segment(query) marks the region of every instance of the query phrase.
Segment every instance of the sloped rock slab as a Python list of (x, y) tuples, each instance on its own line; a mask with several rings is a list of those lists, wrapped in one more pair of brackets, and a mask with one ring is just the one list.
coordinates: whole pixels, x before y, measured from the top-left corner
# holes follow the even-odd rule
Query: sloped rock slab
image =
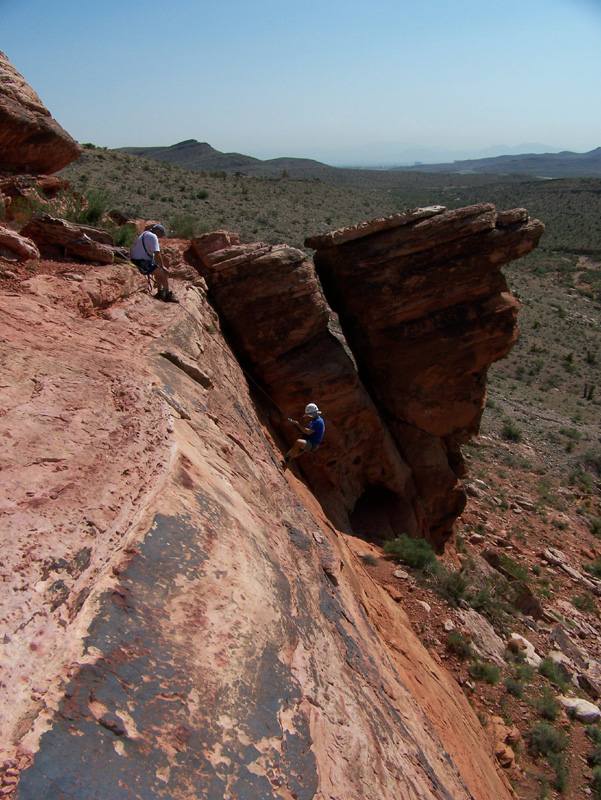
[[(178, 593), (177, 583), (196, 579), (209, 567), (209, 554), (202, 536), (182, 518), (158, 517), (137, 558), (122, 576), (121, 586), (104, 596), (102, 610), (90, 632), (86, 645), (103, 653), (96, 663), (83, 666), (70, 685), (51, 731), (44, 735), (32, 766), (22, 775), (15, 800), (75, 797), (79, 800), (97, 800), (99, 786), (104, 796), (119, 800), (190, 796), (222, 800), (227, 796), (254, 798), (277, 796), (266, 774), (257, 774), (257, 760), (286, 775), (286, 784), (299, 800), (311, 800), (317, 788), (317, 772), (306, 720), (292, 709), (301, 701), (300, 688), (291, 671), (284, 667), (275, 648), (258, 654), (249, 649), (247, 674), (240, 675), (230, 697), (213, 695), (210, 676), (198, 672), (191, 661), (189, 635), (171, 623), (168, 609)], [(232, 731), (226, 737), (213, 710), (218, 705), (231, 714)], [(190, 622), (196, 613), (200, 623), (203, 605), (200, 593), (188, 597)], [(243, 707), (234, 698), (259, 691), (261, 702)], [(283, 729), (279, 715), (283, 707), (290, 709), (290, 725)], [(265, 744), (270, 741), (281, 743), (280, 753)], [(221, 769), (210, 763), (220, 751)], [(262, 742), (261, 753), (253, 743)]]

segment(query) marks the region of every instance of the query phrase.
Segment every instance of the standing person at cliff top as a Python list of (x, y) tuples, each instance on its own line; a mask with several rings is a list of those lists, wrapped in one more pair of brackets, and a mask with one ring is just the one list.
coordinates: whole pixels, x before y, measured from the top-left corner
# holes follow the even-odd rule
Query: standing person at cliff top
[(168, 279), (168, 271), (164, 265), (159, 245), (159, 238), (165, 237), (165, 230), (161, 224), (153, 224), (149, 230), (145, 231), (138, 237), (131, 250), (131, 259), (141, 273), (147, 277), (150, 285), (150, 276), (152, 275), (158, 285), (158, 289), (155, 297), (166, 302), (179, 303), (169, 288)]
[(310, 403), (306, 406), (304, 416), (310, 419), (308, 427), (304, 427), (295, 420), (289, 418), (288, 421), (295, 425), (297, 429), (303, 436), (303, 438), (297, 439), (282, 461), (281, 466), (285, 470), (291, 458), (296, 458), (302, 454), (313, 452), (318, 449), (323, 439), (325, 431), (325, 423), (321, 416), (321, 412), (315, 403)]

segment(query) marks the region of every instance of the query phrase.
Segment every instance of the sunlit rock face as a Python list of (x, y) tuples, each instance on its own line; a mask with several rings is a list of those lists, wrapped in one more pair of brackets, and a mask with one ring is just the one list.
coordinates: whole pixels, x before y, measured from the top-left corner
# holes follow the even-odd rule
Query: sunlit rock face
[(451, 531), (453, 522), (464, 506), (464, 496), (458, 481), (464, 471), (459, 447), (477, 432), (485, 402), (487, 370), (492, 363), (507, 354), (517, 339), (518, 301), (511, 294), (500, 269), (505, 264), (534, 250), (545, 228), (541, 222), (530, 219), (523, 208), (499, 214), (492, 204), (480, 204), (452, 211), (439, 207), (419, 209), (308, 239), (305, 245), (316, 249), (315, 265), (330, 306), (337, 312), (364, 385), (383, 412), (404, 460), (410, 465), (419, 496), (425, 535), (433, 542), (443, 543)]
[(81, 153), (81, 147), (53, 118), (40, 99), (10, 62), (4, 53), (0, 52), (0, 172), (13, 173), (53, 173), (75, 160)]
[(284, 474), (277, 463), (280, 449), (250, 382), (236, 359), (200, 279), (193, 285), (173, 280), (181, 305), (165, 305), (143, 291), (145, 279), (123, 265), (95, 267), (78, 264), (80, 281), (57, 275), (33, 275), (20, 294), (1, 292), (7, 309), (0, 322), (3, 343), (0, 432), (6, 444), (0, 471), (1, 506), (3, 657), (0, 666), (0, 755), (14, 800), (97, 797), (124, 798), (190, 800), (238, 799), (361, 800), (510, 800), (511, 789), (495, 767), (491, 743), (462, 690), (422, 646), (401, 607), (376, 584), (352, 548), (352, 537), (332, 524), (306, 484), (291, 470)]

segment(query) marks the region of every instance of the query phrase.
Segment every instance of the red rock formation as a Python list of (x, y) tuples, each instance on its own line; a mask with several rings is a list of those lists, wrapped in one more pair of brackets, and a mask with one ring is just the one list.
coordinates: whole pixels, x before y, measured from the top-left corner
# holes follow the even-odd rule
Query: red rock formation
[[(8, 776), (15, 800), (94, 795), (100, 785), (107, 798), (132, 794), (144, 800), (167, 794), (174, 800), (237, 797), (366, 800), (473, 800), (509, 800), (512, 792), (497, 773), (480, 724), (462, 691), (420, 644), (401, 609), (371, 580), (304, 484), (278, 470), (277, 449), (252, 402), (244, 376), (219, 329), (219, 321), (199, 286), (176, 287), (182, 306), (167, 306), (140, 292), (131, 294), (124, 271), (122, 293), (117, 293), (117, 267), (82, 269), (84, 281), (74, 282), (60, 276), (35, 276), (23, 292), (1, 299), (6, 312), (0, 318), (2, 385), (0, 505), (2, 659), (0, 665), (0, 761), (21, 748)], [(82, 286), (107, 282), (115, 304), (83, 318), (79, 311)], [(288, 253), (293, 274), (304, 271), (298, 254)]]
[[(328, 330), (329, 311), (317, 284), (312, 265), (303, 252), (286, 246), (271, 246), (264, 243), (240, 245), (236, 234), (221, 231), (203, 235), (191, 243), (202, 264), (200, 271), (206, 278), (214, 300), (232, 330), (238, 350), (242, 353), (252, 373), (251, 385), (260, 386), (257, 398), (271, 414), (273, 422), (290, 445), (298, 436), (296, 429), (285, 421), (287, 416), (300, 417), (307, 402), (318, 402), (326, 421), (326, 439), (319, 450), (298, 462), (309, 482), (332, 517), (340, 525), (348, 525), (348, 516), (357, 508), (355, 523), (369, 536), (407, 532), (418, 534), (421, 526), (413, 511), (414, 489), (407, 466), (403, 463), (374, 405), (359, 379), (354, 364), (339, 341)], [(380, 534), (376, 534), (375, 506)]]
[(5, 54), (0, 51), (0, 171), (10, 172), (53, 173), (75, 160), (81, 153), (81, 148), (77, 142), (71, 138), (51, 116), (37, 95), (25, 81), (8, 60)]
[(518, 302), (510, 293), (499, 268), (535, 248), (545, 228), (540, 221), (530, 220), (524, 208), (498, 214), (490, 203), (449, 211), (439, 207), (412, 211), (306, 240), (306, 245), (316, 249), (315, 264), (330, 306), (338, 313), (346, 338), (356, 359), (359, 372), (370, 392), (385, 411), (401, 453), (410, 465), (419, 491), (427, 538), (441, 545), (451, 532), (453, 521), (463, 508), (464, 496), (458, 480), (464, 473), (459, 447), (477, 432), (485, 400), (486, 374), (490, 364), (507, 354), (519, 333), (516, 324)]
[(114, 239), (109, 233), (92, 227), (68, 222), (37, 211), (26, 226), (21, 230), (22, 235), (33, 240), (47, 255), (57, 255), (70, 254), (89, 262), (112, 264), (114, 259)]
[(39, 251), (33, 242), (13, 231), (3, 226), (0, 226), (0, 257), (12, 260), (23, 262), (40, 257)]

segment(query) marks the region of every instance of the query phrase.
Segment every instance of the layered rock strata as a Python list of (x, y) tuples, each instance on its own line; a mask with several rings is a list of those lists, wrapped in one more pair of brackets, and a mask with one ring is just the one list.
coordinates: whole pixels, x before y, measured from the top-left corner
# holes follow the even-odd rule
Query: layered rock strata
[(114, 259), (114, 238), (106, 231), (89, 226), (72, 223), (37, 211), (28, 224), (21, 230), (21, 234), (34, 242), (41, 248), (45, 255), (51, 256), (62, 255), (73, 255), (85, 261), (108, 264), (112, 264)]
[(415, 210), (306, 240), (306, 246), (316, 249), (314, 262), (329, 304), (338, 314), (347, 340), (355, 357), (361, 378), (383, 413), (418, 488), (422, 518), (427, 520), (425, 534), (431, 541), (443, 543), (452, 530), (453, 521), (464, 507), (465, 499), (459, 480), (465, 474), (459, 446), (477, 432), (486, 397), (486, 377), (489, 366), (508, 353), (516, 340), (518, 301), (512, 296), (500, 270), (503, 265), (534, 250), (545, 228), (541, 222), (530, 219), (523, 208), (500, 213), (489, 203), (448, 211), (440, 206)]
[(75, 160), (81, 153), (81, 147), (52, 117), (37, 95), (13, 66), (4, 53), (0, 52), (0, 172), (45, 173), (53, 173)]
[(378, 525), (380, 532), (400, 534), (403, 530), (418, 534), (421, 526), (413, 511), (415, 489), (407, 466), (401, 458), (371, 399), (362, 384), (352, 361), (342, 345), (328, 330), (329, 310), (320, 291), (311, 262), (302, 251), (286, 246), (273, 246), (262, 243), (241, 245), (236, 234), (221, 231), (204, 235), (192, 241), (192, 247), (200, 262), (200, 270), (208, 282), (212, 297), (227, 323), (238, 351), (244, 358), (251, 387), (285, 440), (284, 449), (299, 435), (287, 421), (288, 416), (300, 418), (308, 401), (319, 403), (327, 422), (326, 438), (321, 448), (307, 461), (300, 461), (308, 480), (333, 519), (339, 524), (348, 524), (348, 517), (361, 497), (378, 499)]
[(517, 338), (517, 301), (511, 294), (499, 268), (535, 248), (544, 229), (541, 222), (531, 221), (523, 208), (499, 214), (490, 203), (450, 211), (437, 207), (418, 209), (307, 240), (306, 245), (317, 249), (315, 263), (329, 302), (337, 313), (357, 365), (327, 328), (330, 313), (304, 252), (263, 244), (241, 245), (234, 233), (216, 232), (197, 238), (192, 244), (217, 305), (231, 327), (238, 347), (278, 408), (280, 429), (288, 441), (296, 433), (284, 424), (286, 415), (296, 416), (308, 401), (318, 402), (327, 420), (326, 443), (317, 453), (299, 463), (314, 490), (331, 513), (341, 496), (345, 502), (335, 510), (338, 524), (347, 513), (347, 524), (368, 537), (405, 533), (426, 537), (437, 549), (443, 546), (466, 502), (460, 479), (465, 473), (459, 446), (477, 432), (485, 400), (486, 373), (490, 365), (507, 353)]

